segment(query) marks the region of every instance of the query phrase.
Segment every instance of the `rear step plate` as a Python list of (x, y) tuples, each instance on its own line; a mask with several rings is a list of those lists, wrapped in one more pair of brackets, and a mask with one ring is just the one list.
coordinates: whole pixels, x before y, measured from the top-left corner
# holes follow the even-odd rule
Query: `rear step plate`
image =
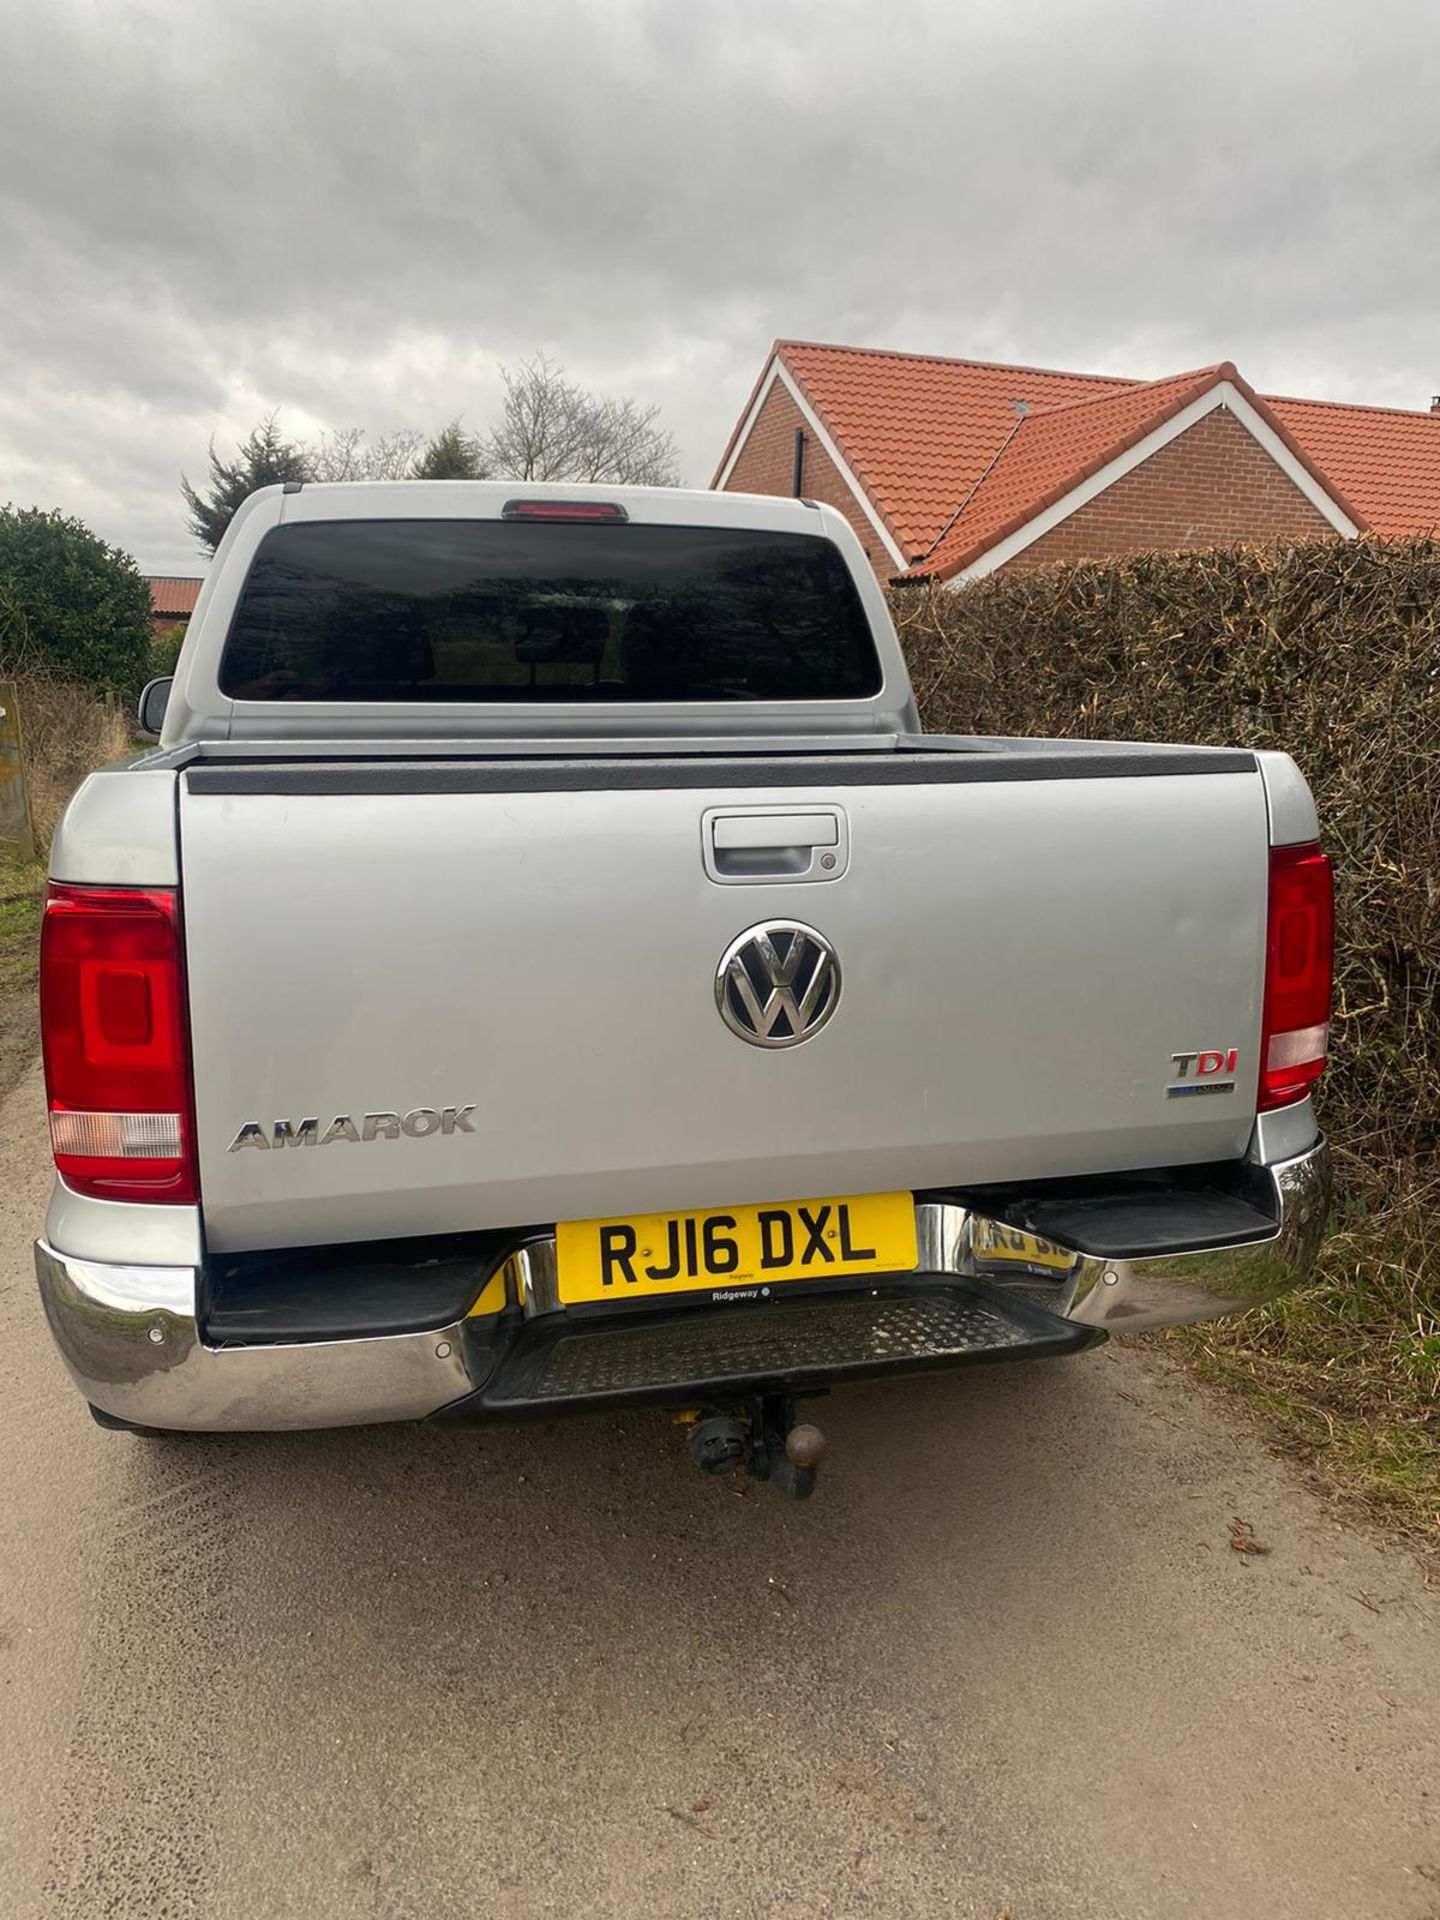
[(1100, 1337), (1096, 1329), (1074, 1325), (1022, 1299), (937, 1273), (919, 1273), (866, 1289), (742, 1304), (570, 1320), (555, 1315), (528, 1325), (493, 1359), (477, 1351), (472, 1378), (490, 1364), (489, 1376), (476, 1392), (434, 1416), (442, 1420), (654, 1403), (688, 1405), (746, 1392), (814, 1389), (843, 1380), (928, 1371), (969, 1363), (1058, 1356), (1084, 1350)]

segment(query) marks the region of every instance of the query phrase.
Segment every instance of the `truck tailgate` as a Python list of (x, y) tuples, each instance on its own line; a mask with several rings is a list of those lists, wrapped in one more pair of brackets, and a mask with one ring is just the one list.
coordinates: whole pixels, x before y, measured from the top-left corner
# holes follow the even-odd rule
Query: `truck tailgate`
[[(1218, 756), (1201, 771), (1134, 770), (1098, 759), (1060, 777), (1039, 758), (856, 757), (777, 772), (716, 762), (414, 763), (194, 768), (181, 780), (182, 875), (205, 1233), (216, 1251), (340, 1242), (724, 1204), (1192, 1164), (1241, 1156), (1253, 1123), (1266, 898), (1267, 828), (1264, 786), (1247, 755)], [(801, 1045), (747, 1045), (717, 1011), (716, 970), (737, 936), (770, 920), (811, 926), (832, 946), (843, 984), (833, 1018)], [(835, 874), (724, 883), (706, 871), (709, 816), (763, 807), (839, 823)], [(1189, 1098), (1173, 1055), (1220, 1055), (1202, 1098)]]

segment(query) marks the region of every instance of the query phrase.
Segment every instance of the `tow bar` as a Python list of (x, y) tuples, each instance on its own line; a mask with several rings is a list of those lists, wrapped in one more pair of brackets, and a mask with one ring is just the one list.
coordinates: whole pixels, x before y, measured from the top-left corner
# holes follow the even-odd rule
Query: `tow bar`
[(698, 1413), (680, 1418), (690, 1425), (689, 1448), (694, 1463), (709, 1475), (722, 1476), (743, 1468), (751, 1480), (771, 1483), (780, 1492), (798, 1500), (808, 1499), (815, 1489), (818, 1466), (826, 1448), (825, 1436), (816, 1425), (796, 1422), (794, 1398), (773, 1394), (753, 1397), (731, 1410)]

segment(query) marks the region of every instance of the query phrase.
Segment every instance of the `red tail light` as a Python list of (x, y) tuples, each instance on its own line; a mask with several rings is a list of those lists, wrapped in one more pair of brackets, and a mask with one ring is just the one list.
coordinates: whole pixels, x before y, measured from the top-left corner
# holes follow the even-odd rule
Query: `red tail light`
[(57, 1170), (71, 1189), (111, 1200), (192, 1203), (197, 1199), (189, 1043), (176, 895), (172, 893), (51, 885), (41, 938), (41, 1022), (53, 1152)]
[(1272, 849), (1270, 854), (1267, 946), (1258, 1107), (1265, 1111), (1296, 1101), (1308, 1093), (1323, 1073), (1327, 1056), (1333, 968), (1333, 889), (1330, 862), (1316, 845)]

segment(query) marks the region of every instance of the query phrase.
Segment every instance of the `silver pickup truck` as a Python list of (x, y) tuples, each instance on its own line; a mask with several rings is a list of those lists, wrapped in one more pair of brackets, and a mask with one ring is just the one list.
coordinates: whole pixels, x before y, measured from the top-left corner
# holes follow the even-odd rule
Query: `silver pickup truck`
[(1244, 1310), (1305, 1275), (1327, 1216), (1328, 1160), (1310, 1100), (1326, 1054), (1331, 954), (1331, 882), (1307, 785), (1284, 754), (924, 734), (884, 599), (844, 518), (813, 502), (677, 491), (460, 483), (270, 487), (237, 513), (202, 593), (173, 680), (146, 690), (156, 748), (85, 782), (55, 835), (42, 948), (42, 1019), (56, 1182), (36, 1265), (55, 1342), (101, 1425), (159, 1431), (479, 1420), (656, 1402), (682, 1414), (697, 1462), (809, 1492), (822, 1440), (795, 1405), (841, 1381), (1075, 1352), (1122, 1331)]

